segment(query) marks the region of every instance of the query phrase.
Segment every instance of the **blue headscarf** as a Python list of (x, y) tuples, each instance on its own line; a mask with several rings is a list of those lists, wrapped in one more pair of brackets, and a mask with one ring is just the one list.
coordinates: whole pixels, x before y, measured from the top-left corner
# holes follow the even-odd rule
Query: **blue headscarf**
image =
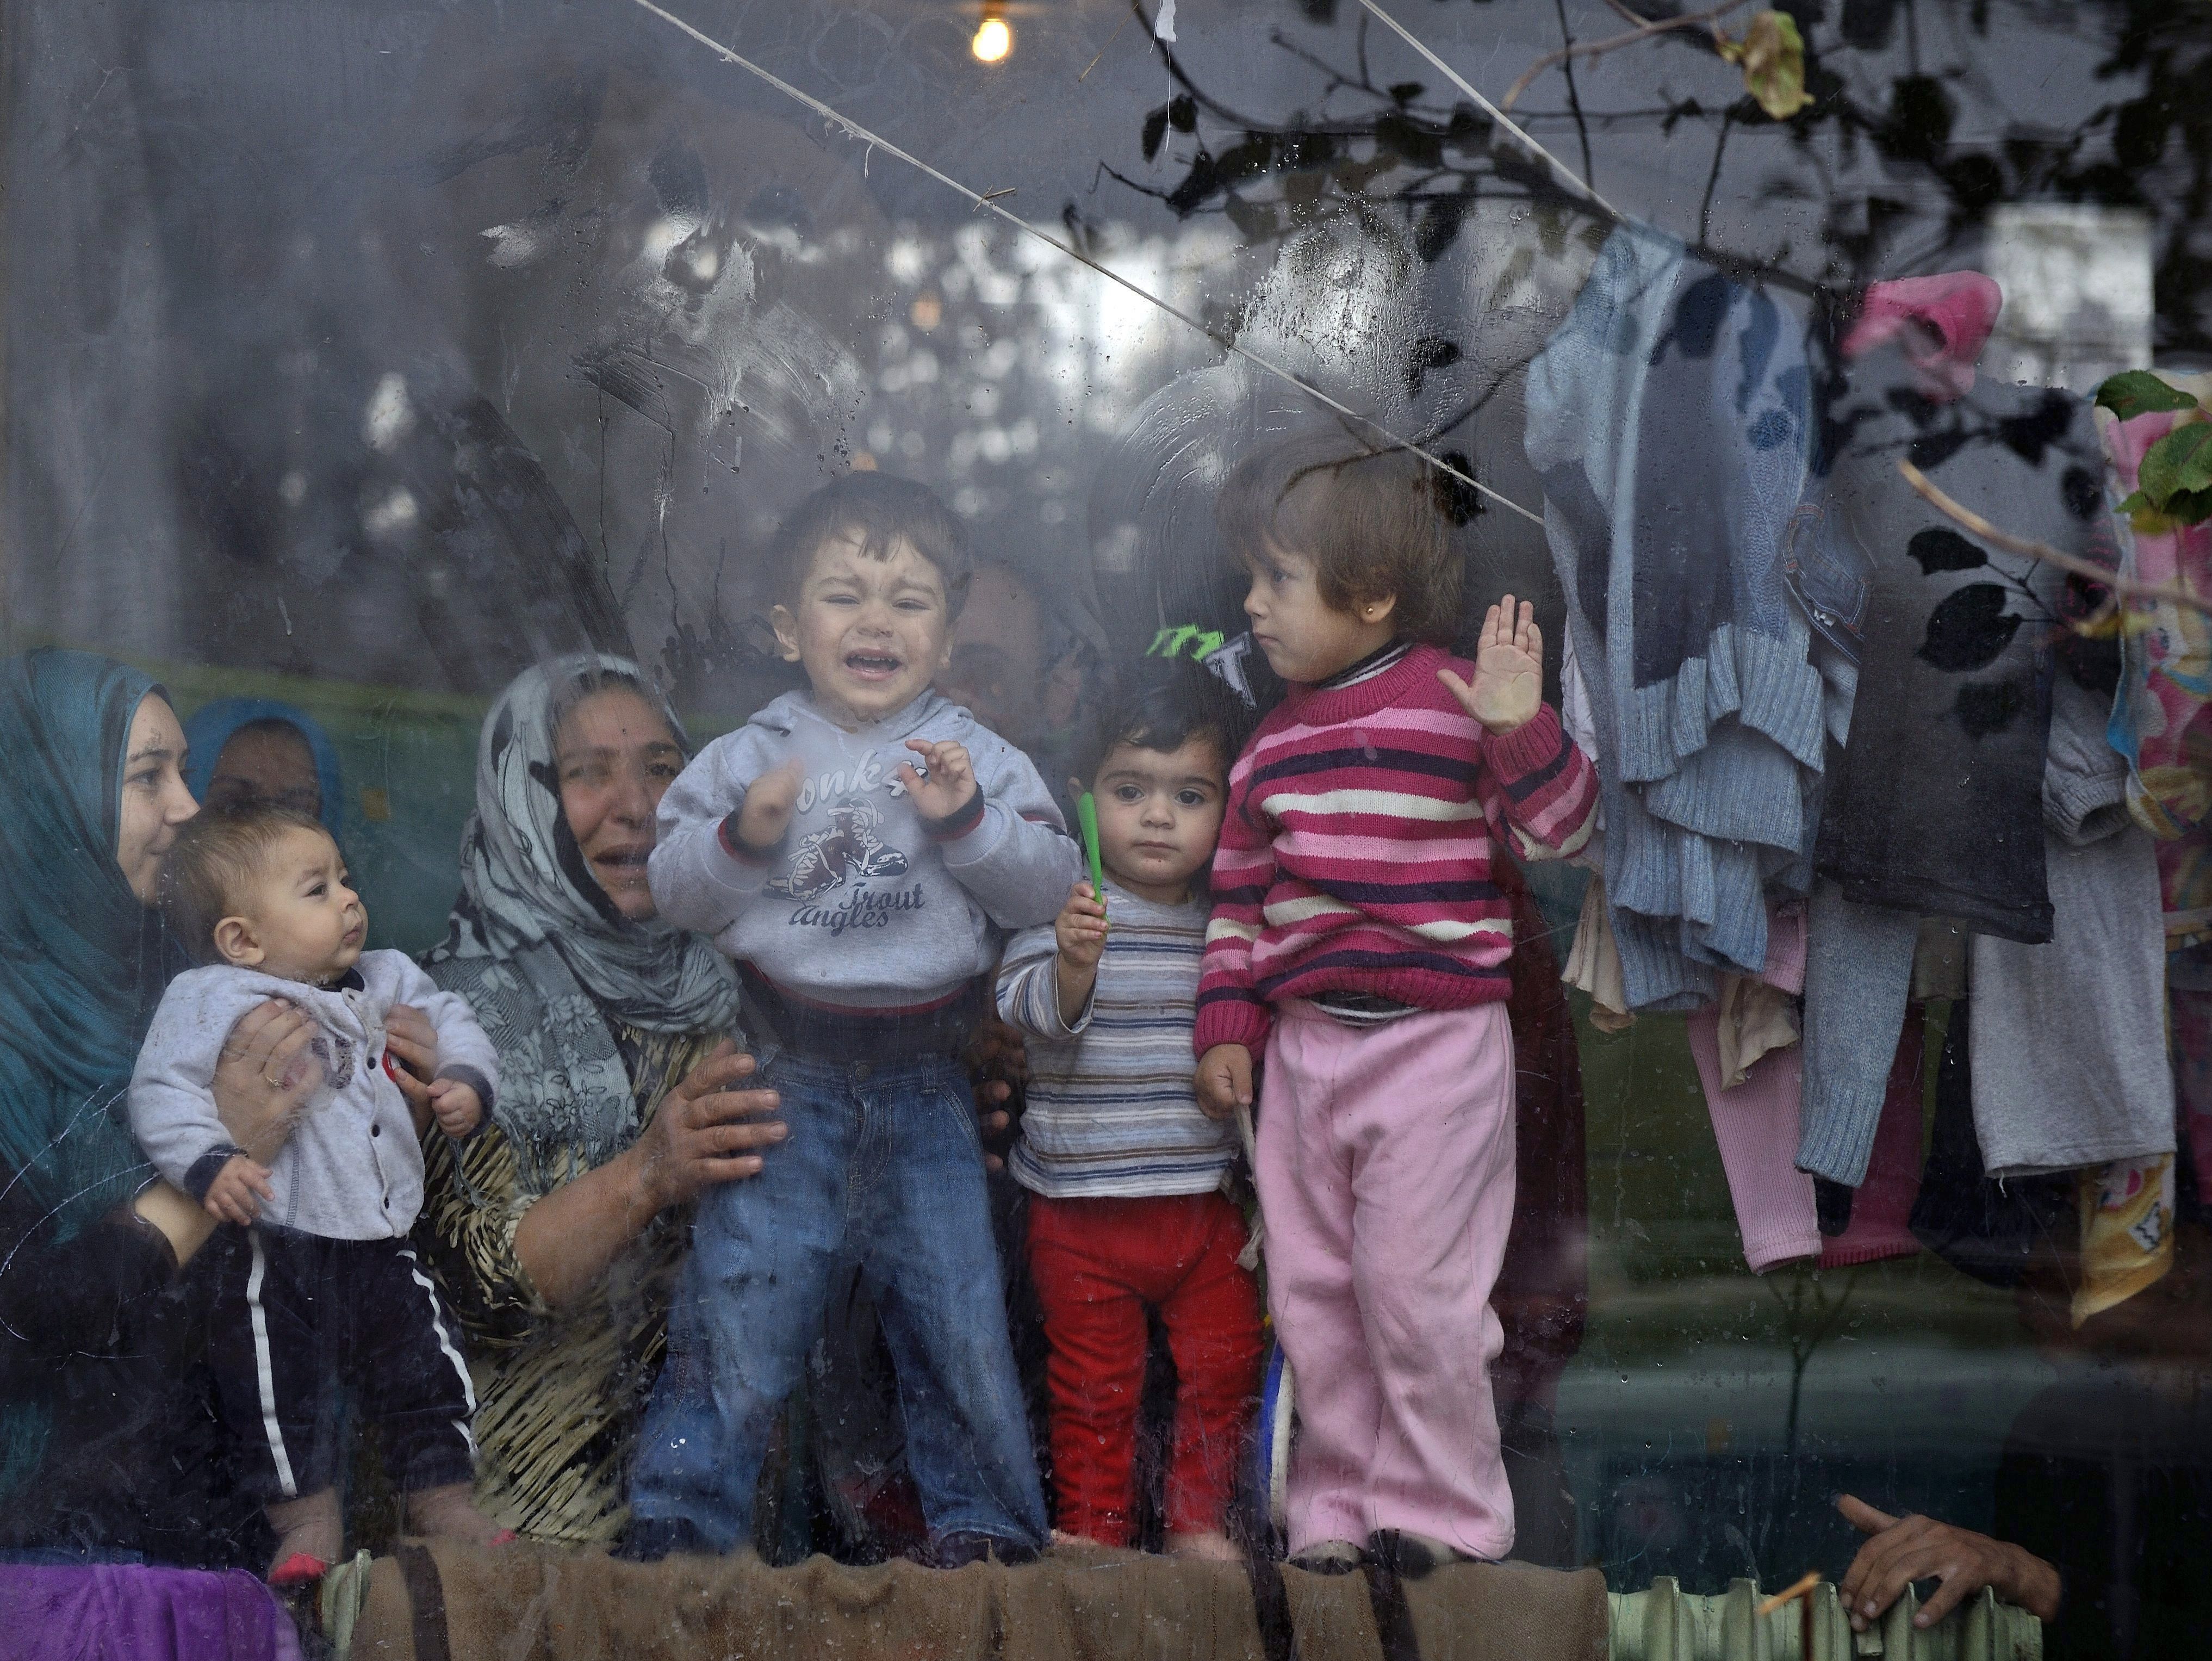
[(0, 1182), (26, 1185), (42, 1211), (58, 1220), (52, 1239), (65, 1240), (129, 1196), (150, 1172), (128, 1129), (125, 1097), (139, 1043), (172, 967), (156, 916), (131, 891), (117, 861), (119, 816), (130, 726), (143, 699), (167, 692), (138, 670), (88, 653), (42, 649), (0, 660)]
[(295, 706), (272, 700), (238, 697), (213, 703), (197, 710), (185, 725), (189, 756), (185, 779), (196, 800), (205, 802), (216, 765), (227, 742), (243, 727), (262, 721), (283, 721), (297, 730), (310, 749), (317, 771), (320, 798), (320, 818), (334, 839), (343, 842), (343, 780), (337, 752), (325, 733), (313, 719)]

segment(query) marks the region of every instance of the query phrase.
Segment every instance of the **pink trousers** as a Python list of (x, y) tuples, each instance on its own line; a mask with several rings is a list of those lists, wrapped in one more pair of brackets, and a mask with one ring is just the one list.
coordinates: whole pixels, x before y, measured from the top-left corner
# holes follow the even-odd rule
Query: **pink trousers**
[(1812, 1178), (1794, 1166), (1798, 1145), (1802, 1074), (1802, 1043), (1766, 1052), (1749, 1070), (1743, 1084), (1725, 1089), (1722, 1084), (1715, 1008), (1710, 1007), (1690, 1013), (1686, 1019), (1689, 1044), (1706, 1097), (1749, 1268), (1760, 1275), (1785, 1262), (1817, 1256), (1822, 1248)]
[(1409, 1015), (1366, 1030), (1345, 1026), (1303, 1001), (1279, 1006), (1265, 1058), (1255, 1175), (1265, 1226), (1269, 1310), (1295, 1379), (1298, 1431), (1288, 1481), (1287, 1542), (1293, 1555), (1332, 1538), (1361, 1542), (1376, 1529), (1413, 1530), (1483, 1558), (1504, 1559), (1514, 1542), (1513, 1517), (1488, 1372), (1504, 1342), (1490, 1300), (1506, 1247), (1515, 1196), (1515, 1060), (1505, 1005)]
[[(1711, 1006), (1691, 1013), (1686, 1021), (1690, 1048), (1706, 1098), (1749, 1269), (1761, 1274), (1783, 1262), (1814, 1256), (1822, 1250), (1813, 1179), (1796, 1168), (1802, 1091), (1802, 1043), (1768, 1051), (1752, 1066), (1741, 1085), (1724, 1088), (1719, 1054), (1717, 1011)], [(1803, 989), (1808, 930), (1802, 909), (1791, 905), (1771, 911), (1767, 962), (1760, 979), (1793, 995)]]

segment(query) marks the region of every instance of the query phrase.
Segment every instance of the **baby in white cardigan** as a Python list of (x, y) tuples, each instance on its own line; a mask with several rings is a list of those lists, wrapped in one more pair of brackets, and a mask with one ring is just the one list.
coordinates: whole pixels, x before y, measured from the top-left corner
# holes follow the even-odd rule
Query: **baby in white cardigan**
[[(441, 990), (402, 952), (362, 951), (368, 921), (333, 839), (319, 822), (287, 808), (202, 813), (183, 828), (164, 867), (162, 907), (173, 928), (200, 964), (170, 983), (142, 1048), (128, 1098), (134, 1135), (161, 1173), (238, 1231), (222, 1240), (211, 1317), (211, 1364), (250, 1485), (262, 1494), (281, 1540), (271, 1577), (291, 1581), (316, 1576), (343, 1547), (335, 1486), (345, 1462), (325, 1402), (331, 1378), (356, 1395), (363, 1417), (377, 1420), (394, 1486), (408, 1495), (412, 1528), (488, 1542), (497, 1529), (472, 1507), (474, 1396), (452, 1320), (408, 1240), (424, 1195), (423, 1135), (468, 1137), (479, 1129), (496, 1088), (496, 1055), (464, 1000)], [(226, 1041), (241, 1016), (271, 998), (291, 1003), (314, 1018), (310, 1054), (322, 1077), (285, 1145), (265, 1167), (232, 1142), (216, 1112), (211, 1083)], [(386, 1017), (397, 1004), (417, 1008), (436, 1030), (437, 1057), (423, 1106), (413, 1108), (387, 1062)]]

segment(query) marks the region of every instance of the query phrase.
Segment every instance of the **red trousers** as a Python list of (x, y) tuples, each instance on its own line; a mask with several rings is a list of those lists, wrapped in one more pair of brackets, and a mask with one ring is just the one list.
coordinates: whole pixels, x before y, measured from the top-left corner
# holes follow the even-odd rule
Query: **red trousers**
[(1049, 1346), (1048, 1369), (1056, 1522), (1061, 1530), (1118, 1547), (1133, 1541), (1135, 1431), (1146, 1360), (1146, 1308), (1158, 1311), (1168, 1336), (1178, 1380), (1165, 1500), (1165, 1526), (1172, 1534), (1220, 1530), (1259, 1385), (1262, 1342), (1260, 1301), (1255, 1276), (1235, 1261), (1248, 1240), (1243, 1214), (1218, 1191), (1188, 1196), (1054, 1200), (1032, 1194), (1029, 1199), (1028, 1256)]

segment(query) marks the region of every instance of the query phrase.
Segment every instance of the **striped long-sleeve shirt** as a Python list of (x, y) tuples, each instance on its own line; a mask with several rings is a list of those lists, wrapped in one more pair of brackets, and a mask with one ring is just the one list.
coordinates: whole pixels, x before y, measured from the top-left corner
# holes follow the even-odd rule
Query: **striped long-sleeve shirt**
[(1054, 1199), (1179, 1196), (1207, 1192), (1217, 1187), (1237, 1152), (1234, 1126), (1206, 1117), (1195, 1102), (1189, 1036), (1207, 918), (1203, 901), (1164, 906), (1126, 892), (1109, 879), (1105, 897), (1110, 928), (1091, 1001), (1073, 1025), (1062, 1021), (1057, 996), (1055, 931), (1048, 925), (1024, 931), (1009, 945), (998, 986), (999, 1012), (1028, 1034), (1028, 1078), (1022, 1140), (1009, 1159), (1010, 1170), (1024, 1188)]
[(1589, 837), (1598, 800), (1595, 775), (1548, 705), (1512, 733), (1489, 736), (1436, 678), (1443, 666), (1471, 681), (1473, 666), (1422, 645), (1382, 672), (1346, 686), (1295, 688), (1261, 725), (1231, 770), (1228, 807), (1213, 867), (1213, 899), (1193, 1041), (1197, 1055), (1225, 1042), (1261, 1049), (1278, 1001), (1357, 993), (1430, 1010), (1468, 1007), (1508, 996), (1512, 908), (1492, 877), (1495, 846), (1508, 830), (1527, 857), (1571, 856)]

